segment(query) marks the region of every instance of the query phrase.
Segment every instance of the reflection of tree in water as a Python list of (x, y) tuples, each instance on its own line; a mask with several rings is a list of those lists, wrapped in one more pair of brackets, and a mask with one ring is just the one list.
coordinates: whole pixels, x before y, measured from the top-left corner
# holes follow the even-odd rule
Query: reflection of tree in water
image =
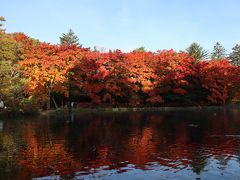
[(238, 163), (240, 164), (240, 142), (237, 147), (236, 149), (235, 147), (235, 151), (234, 154), (236, 154), (236, 158)]
[(12, 119), (10, 120), (15, 122), (14, 123), (6, 121), (4, 121), (3, 126), (3, 131), (0, 132), (0, 179), (15, 179), (16, 173), (18, 171), (16, 159), (17, 155), (19, 151), (23, 146), (24, 143), (20, 137), (21, 132), (20, 131), (19, 125), (22, 121), (15, 121)]
[[(153, 162), (158, 166), (180, 171), (190, 166), (195, 174), (201, 174), (207, 164), (208, 160), (214, 157), (219, 160), (223, 167), (227, 166), (226, 154), (235, 154), (239, 153), (239, 141), (233, 138), (221, 136), (210, 136), (219, 133), (219, 129), (225, 133), (231, 132), (232, 134), (240, 132), (238, 126), (240, 121), (235, 121), (231, 125), (221, 113), (215, 115), (200, 113), (192, 114), (170, 112), (164, 113), (153, 112), (145, 113), (135, 112), (133, 113), (109, 113), (99, 114), (95, 113), (80, 115), (76, 115), (74, 121), (68, 122), (65, 117), (51, 117), (40, 120), (35, 119), (19, 123), (15, 135), (11, 128), (5, 129), (4, 133), (0, 132), (1, 145), (10, 151), (13, 149), (18, 149), (12, 161), (17, 158), (18, 167), (21, 167), (21, 171), (18, 176), (29, 178), (49, 175), (55, 172), (65, 178), (73, 177), (75, 171), (83, 171), (87, 173), (90, 170), (105, 166), (109, 169), (113, 169), (123, 173), (122, 168), (132, 163), (136, 168), (145, 169), (157, 168), (148, 164)], [(23, 139), (26, 143), (25, 147), (20, 150), (19, 148), (22, 143), (17, 139)], [(3, 151), (1, 147), (0, 158), (5, 158)], [(9, 167), (9, 172), (15, 171), (13, 166)], [(7, 159), (0, 159), (0, 163), (7, 162)], [(191, 119), (194, 115), (194, 120)]]
[(204, 169), (207, 164), (207, 157), (203, 156), (203, 154), (201, 150), (196, 150), (195, 155), (194, 153), (194, 158), (193, 158), (191, 163), (192, 171), (199, 175), (201, 174), (201, 173)]
[(218, 167), (219, 169), (224, 170), (227, 166), (228, 162), (230, 159), (231, 158), (224, 156), (226, 155), (217, 155), (216, 154), (215, 159), (218, 160), (220, 167)]
[[(59, 136), (57, 139), (53, 138), (49, 141), (49, 139), (53, 134), (49, 135), (50, 131), (48, 122), (46, 121), (43, 123), (39, 124), (39, 122), (26, 122), (23, 126), (24, 133), (23, 135), (25, 140), (27, 144), (26, 148), (21, 151), (18, 156), (17, 161), (19, 165), (23, 171), (19, 173), (19, 176), (23, 177), (24, 179), (28, 179), (32, 177), (40, 177), (46, 175), (58, 173), (63, 174), (68, 174), (72, 172), (76, 169), (81, 166), (81, 163), (76, 161), (72, 157), (70, 153), (66, 149), (64, 143), (60, 141)], [(64, 136), (66, 132), (62, 131)], [(40, 134), (39, 128), (41, 128), (41, 132)]]
[(8, 177), (9, 179), (14, 177), (10, 170), (16, 169), (16, 164), (15, 159), (17, 148), (15, 143), (14, 140), (13, 136), (9, 134), (2, 134), (0, 138), (1, 142), (0, 151), (0, 162), (1, 172), (0, 179), (4, 179), (4, 178)]

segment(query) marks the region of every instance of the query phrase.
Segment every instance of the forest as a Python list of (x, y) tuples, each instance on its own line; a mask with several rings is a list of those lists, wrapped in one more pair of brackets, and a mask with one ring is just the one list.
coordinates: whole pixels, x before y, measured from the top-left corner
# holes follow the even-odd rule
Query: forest
[(1, 16), (0, 21), (0, 77), (1, 81), (0, 92), (0, 100), (3, 101), (6, 109), (14, 111), (30, 112), (40, 109), (56, 109), (66, 107), (72, 102), (74, 102), (74, 107), (131, 107), (186, 106), (217, 105), (221, 105), (231, 103), (239, 99), (240, 77), (239, 59), (240, 49), (238, 44), (233, 48), (233, 52), (229, 55), (224, 55), (224, 48), (217, 42), (214, 51), (210, 56), (199, 44), (195, 43), (185, 50), (180, 51), (170, 50), (147, 51), (142, 47), (129, 52), (124, 52), (117, 50), (102, 51), (96, 48), (86, 48), (79, 44), (77, 39), (72, 30), (62, 36), (59, 44), (52, 44), (40, 41), (30, 37), (23, 33), (7, 33), (3, 27), (3, 22), (6, 20)]

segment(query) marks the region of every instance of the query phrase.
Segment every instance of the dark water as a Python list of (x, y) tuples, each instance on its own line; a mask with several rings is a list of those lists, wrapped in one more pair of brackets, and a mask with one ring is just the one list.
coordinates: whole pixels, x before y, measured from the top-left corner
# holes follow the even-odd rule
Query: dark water
[(228, 108), (219, 110), (186, 111), (172, 112), (139, 112), (117, 113), (89, 113), (74, 115), (70, 118), (66, 115), (44, 116), (21, 119), (0, 119), (0, 179), (30, 179), (34, 178), (45, 179), (93, 179), (97, 178), (106, 179), (240, 179), (240, 109), (236, 108)]

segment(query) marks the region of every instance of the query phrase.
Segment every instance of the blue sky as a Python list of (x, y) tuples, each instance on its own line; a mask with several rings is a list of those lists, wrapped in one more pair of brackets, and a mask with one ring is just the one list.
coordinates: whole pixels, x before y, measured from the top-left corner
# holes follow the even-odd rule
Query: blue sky
[(53, 43), (59, 43), (59, 36), (70, 28), (78, 35), (81, 44), (87, 47), (100, 46), (109, 49), (120, 49), (124, 51), (129, 51), (141, 46), (145, 46), (147, 50), (169, 49), (172, 48), (176, 50), (185, 49), (191, 42), (197, 42), (202, 45), (205, 49), (211, 51), (216, 41), (219, 41), (229, 52), (236, 43), (240, 43), (240, 0), (84, 0), (3, 0), (0, 4), (0, 15), (6, 17), (5, 27), (8, 32), (23, 32), (34, 38)]

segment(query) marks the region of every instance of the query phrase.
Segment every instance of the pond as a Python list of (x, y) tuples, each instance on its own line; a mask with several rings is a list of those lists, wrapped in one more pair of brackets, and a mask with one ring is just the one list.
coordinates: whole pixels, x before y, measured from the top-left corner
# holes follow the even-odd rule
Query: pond
[(240, 108), (232, 108), (208, 109), (196, 111), (176, 111), (160, 112), (154, 111), (150, 112), (86, 113), (72, 114), (70, 117), (66, 114), (41, 116), (24, 118), (7, 119), (0, 118), (0, 179), (109, 179), (240, 179)]

